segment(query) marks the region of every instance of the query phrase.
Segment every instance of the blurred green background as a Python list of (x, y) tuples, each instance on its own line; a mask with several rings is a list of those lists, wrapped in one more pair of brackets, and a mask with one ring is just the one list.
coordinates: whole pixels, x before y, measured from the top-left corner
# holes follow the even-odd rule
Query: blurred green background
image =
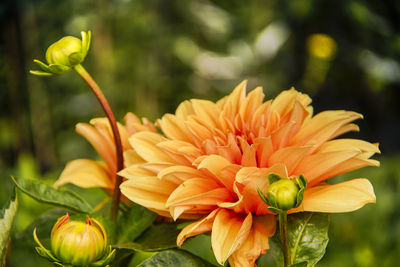
[[(152, 120), (167, 112), (173, 112), (180, 102), (189, 98), (203, 98), (215, 100), (229, 93), (242, 79), (248, 79), (248, 89), (262, 85), (267, 98), (274, 97), (282, 90), (292, 87), (311, 95), (316, 112), (328, 109), (347, 109), (362, 113), (366, 119), (357, 122), (362, 132), (346, 135), (374, 142), (380, 142), (383, 155), (377, 157), (382, 163), (381, 168), (370, 168), (351, 173), (345, 177), (369, 177), (375, 188), (378, 203), (349, 214), (335, 214), (331, 216), (330, 240), (325, 257), (318, 266), (398, 266), (400, 258), (400, 128), (400, 1), (308, 0), (275, 1), (203, 0), (113, 0), (74, 0), (64, 1), (42, 0), (5, 0), (0, 5), (1, 38), (0, 49), (0, 205), (4, 204), (10, 193), (10, 174), (44, 179), (50, 183), (56, 179), (67, 161), (78, 158), (95, 158), (96, 154), (89, 144), (73, 130), (76, 122), (88, 122), (91, 118), (102, 115), (102, 110), (81, 79), (73, 71), (59, 77), (44, 78), (28, 75), (29, 69), (36, 68), (32, 62), (33, 57), (44, 61), (45, 51), (50, 44), (66, 35), (80, 36), (80, 30), (93, 30), (92, 47), (84, 64), (103, 89), (120, 121), (128, 110)], [(31, 243), (14, 237), (9, 266), (48, 266), (34, 252)], [(14, 230), (15, 235), (23, 230), (32, 219), (48, 208), (20, 195), (20, 208)]]

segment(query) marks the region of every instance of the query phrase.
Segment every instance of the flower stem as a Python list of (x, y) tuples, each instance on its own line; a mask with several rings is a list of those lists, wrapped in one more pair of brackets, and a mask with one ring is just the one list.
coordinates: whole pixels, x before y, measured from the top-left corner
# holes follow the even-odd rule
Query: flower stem
[[(112, 129), (113, 134), (116, 147), (116, 155), (117, 163), (116, 161), (117, 168), (117, 172), (123, 169), (123, 151), (122, 147), (120, 134), (117, 125), (115, 117), (107, 100), (101, 90), (97, 84), (86, 70), (81, 64), (77, 64), (74, 69), (89, 86), (101, 105), (108, 119)], [(114, 220), (116, 219), (118, 213), (118, 209), (120, 198), (120, 191), (119, 187), (122, 181), (122, 177), (116, 174), (115, 185), (113, 195), (111, 213), (111, 219)]]
[(281, 211), (283, 212), (279, 213), (279, 219), (278, 217), (279, 223), (280, 235), (283, 253), (284, 255), (284, 266), (286, 267), (291, 265), (292, 264), (291, 261), (289, 248), (289, 244), (287, 226), (287, 215), (286, 211)]

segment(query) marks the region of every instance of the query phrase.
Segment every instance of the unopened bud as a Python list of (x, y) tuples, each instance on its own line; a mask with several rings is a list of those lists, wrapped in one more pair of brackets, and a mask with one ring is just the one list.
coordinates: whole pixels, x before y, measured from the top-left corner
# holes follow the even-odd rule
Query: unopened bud
[(87, 217), (85, 222), (69, 220), (69, 215), (67, 214), (59, 219), (53, 227), (51, 234), (51, 251), (45, 249), (36, 236), (36, 231), (34, 231), (34, 237), (39, 246), (36, 248), (40, 255), (56, 263), (58, 263), (76, 266), (105, 266), (114, 259), (115, 250), (111, 251), (111, 247), (107, 247), (107, 236), (104, 228), (97, 220)]
[(61, 74), (69, 70), (75, 66), (83, 62), (86, 56), (90, 46), (91, 33), (89, 30), (88, 33), (82, 31), (82, 40), (72, 36), (67, 36), (54, 43), (47, 49), (46, 54), (46, 60), (48, 64), (46, 64), (38, 60), (34, 60), (39, 66), (43, 71), (30, 71), (31, 74), (46, 76)]
[(297, 184), (289, 179), (282, 179), (275, 182), (270, 185), (267, 190), (267, 198), (270, 203), (276, 203), (276, 207), (283, 210), (287, 210), (294, 207), (296, 204), (297, 199), (297, 195), (300, 189)]

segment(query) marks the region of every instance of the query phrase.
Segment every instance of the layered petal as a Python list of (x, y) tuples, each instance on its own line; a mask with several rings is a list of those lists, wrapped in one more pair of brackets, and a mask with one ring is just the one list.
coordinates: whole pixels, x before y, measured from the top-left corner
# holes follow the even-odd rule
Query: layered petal
[(111, 175), (109, 170), (105, 164), (91, 160), (85, 159), (79, 159), (68, 162), (64, 169), (59, 178), (54, 185), (57, 188), (67, 183), (71, 183), (80, 187), (86, 188), (97, 187), (103, 188), (109, 190), (113, 190), (113, 180), (116, 178)]
[(220, 209), (215, 218), (212, 228), (212, 232), (211, 236), (212, 246), (217, 262), (223, 265), (230, 255), (231, 255), (239, 248), (244, 244), (251, 231), (252, 221), (252, 217), (251, 213), (247, 214), (239, 214), (224, 209)]
[(304, 198), (299, 210), (317, 212), (327, 212), (332, 213), (353, 211), (358, 209), (369, 203), (375, 203), (376, 199), (372, 185), (367, 179), (358, 178), (333, 185), (323, 184), (307, 189), (304, 193)]

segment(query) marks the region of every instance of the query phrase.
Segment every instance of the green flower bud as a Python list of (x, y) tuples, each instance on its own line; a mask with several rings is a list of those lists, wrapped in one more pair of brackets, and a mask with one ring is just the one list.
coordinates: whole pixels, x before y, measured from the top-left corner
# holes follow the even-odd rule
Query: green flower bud
[(81, 40), (75, 37), (67, 36), (56, 42), (49, 47), (46, 52), (46, 59), (49, 64), (56, 64), (71, 67), (82, 62), (83, 60), (81, 56), (82, 44)]
[(107, 240), (104, 228), (95, 220), (87, 217), (86, 223), (78, 221), (66, 221), (63, 217), (54, 225), (51, 235), (51, 244), (52, 250), (56, 257), (63, 262), (78, 266), (85, 266), (91, 262), (101, 257), (104, 253)]
[(270, 184), (267, 190), (267, 200), (277, 208), (284, 210), (288, 210), (296, 206), (297, 198), (298, 193), (300, 190), (299, 186), (294, 182), (289, 179), (281, 179), (271, 184)]
[(34, 234), (35, 239), (39, 246), (36, 248), (39, 254), (44, 257), (59, 265), (88, 266), (105, 266), (113, 260), (115, 254), (115, 250), (111, 250), (111, 246), (107, 247), (107, 236), (104, 228), (97, 220), (87, 217), (86, 222), (76, 221), (69, 221), (69, 215), (67, 214), (59, 219), (53, 227), (51, 234), (51, 251), (48, 250), (41, 244), (36, 235), (36, 228)]
[(91, 33), (89, 30), (88, 33), (82, 31), (82, 40), (72, 36), (67, 36), (54, 43), (47, 49), (46, 54), (46, 60), (48, 64), (46, 64), (38, 60), (34, 60), (39, 66), (43, 71), (30, 71), (31, 74), (45, 76), (49, 76), (63, 73), (69, 70), (75, 66), (83, 62), (86, 56), (90, 46)]

